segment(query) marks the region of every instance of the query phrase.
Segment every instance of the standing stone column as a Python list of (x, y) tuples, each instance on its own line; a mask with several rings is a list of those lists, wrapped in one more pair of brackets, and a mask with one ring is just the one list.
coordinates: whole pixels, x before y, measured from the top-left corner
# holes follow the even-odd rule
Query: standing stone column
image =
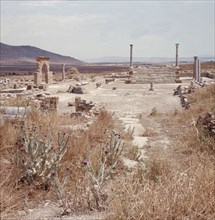
[(199, 59), (198, 60), (198, 64), (197, 62), (198, 68), (197, 75), (198, 77), (197, 76), (197, 81), (200, 82), (201, 76), (201, 63)]
[(133, 46), (134, 45), (130, 44), (130, 68), (133, 68)]
[(178, 54), (178, 49), (179, 43), (174, 44), (176, 45), (176, 65), (175, 63), (177, 69), (179, 67)]
[(197, 81), (197, 76), (198, 64), (197, 66), (198, 62), (197, 59), (198, 61), (198, 56), (194, 56), (194, 62), (193, 75), (194, 80)]
[(65, 80), (65, 64), (62, 64), (62, 80)]

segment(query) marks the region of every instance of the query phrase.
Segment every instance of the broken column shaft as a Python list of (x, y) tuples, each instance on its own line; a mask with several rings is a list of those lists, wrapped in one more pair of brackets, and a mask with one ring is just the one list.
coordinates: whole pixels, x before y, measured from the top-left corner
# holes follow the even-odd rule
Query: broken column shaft
[(154, 82), (152, 80), (150, 83), (150, 87), (149, 91), (154, 91)]
[(65, 80), (65, 64), (62, 64), (62, 80)]

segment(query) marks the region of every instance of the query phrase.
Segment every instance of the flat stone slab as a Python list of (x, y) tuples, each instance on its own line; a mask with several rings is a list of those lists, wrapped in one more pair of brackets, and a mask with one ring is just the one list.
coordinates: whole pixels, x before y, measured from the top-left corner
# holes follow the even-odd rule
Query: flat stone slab
[(134, 131), (133, 135), (135, 136), (139, 136), (143, 134), (144, 130), (144, 128), (140, 123), (138, 118), (124, 117), (119, 117), (119, 118), (123, 123), (125, 132), (126, 131), (131, 131), (135, 130)]
[(26, 90), (25, 88), (21, 88), (19, 89), (9, 89), (1, 90), (0, 93), (20, 93)]
[(30, 108), (20, 107), (1, 107), (0, 110), (4, 113), (2, 114), (9, 115), (24, 115), (30, 112), (31, 110)]
[(147, 144), (148, 138), (149, 137), (146, 137), (134, 136), (133, 143), (132, 141), (133, 145), (139, 146), (137, 147), (140, 148), (141, 148)]

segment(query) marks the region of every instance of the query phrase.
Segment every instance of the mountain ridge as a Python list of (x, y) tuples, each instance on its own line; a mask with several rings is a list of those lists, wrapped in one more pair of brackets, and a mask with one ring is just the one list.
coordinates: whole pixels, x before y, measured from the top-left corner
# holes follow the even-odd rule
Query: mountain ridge
[(50, 63), (55, 64), (63, 64), (78, 65), (82, 65), (85, 63), (84, 62), (69, 56), (65, 56), (55, 53), (45, 50), (41, 49), (37, 47), (28, 45), (14, 46), (6, 44), (0, 42), (0, 64), (28, 64), (35, 63), (35, 57), (42, 56), (49, 57), (50, 59)]

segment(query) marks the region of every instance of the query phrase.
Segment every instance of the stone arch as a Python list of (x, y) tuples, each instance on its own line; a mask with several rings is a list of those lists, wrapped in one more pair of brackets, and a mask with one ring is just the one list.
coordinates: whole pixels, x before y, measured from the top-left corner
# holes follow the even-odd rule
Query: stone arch
[[(52, 72), (50, 72), (49, 58), (47, 57), (36, 57), (36, 68), (37, 68), (36, 72), (34, 76), (34, 82), (36, 85), (37, 86), (41, 84), (43, 80), (43, 74), (46, 74), (45, 75), (45, 83), (48, 84), (52, 84)], [(43, 73), (43, 69), (44, 69), (44, 73)]]

